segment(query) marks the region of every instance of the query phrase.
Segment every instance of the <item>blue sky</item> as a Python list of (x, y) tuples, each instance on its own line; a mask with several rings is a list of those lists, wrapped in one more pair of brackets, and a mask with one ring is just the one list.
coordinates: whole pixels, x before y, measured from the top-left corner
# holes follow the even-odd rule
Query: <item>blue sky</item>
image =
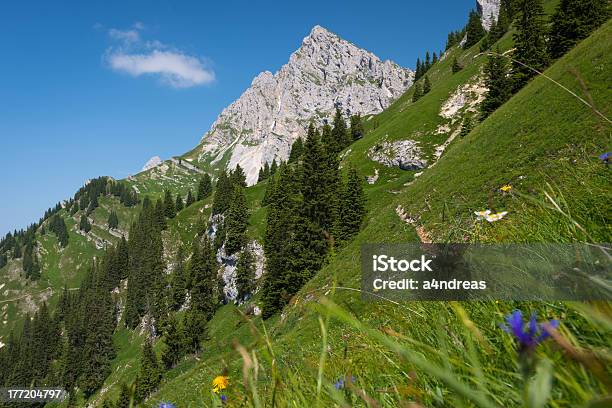
[(0, 11), (0, 157), (4, 171), (0, 183), (0, 235), (39, 219), (45, 209), (70, 196), (89, 178), (105, 175), (121, 178), (136, 173), (149, 158), (155, 155), (165, 158), (183, 153), (194, 147), (222, 109), (241, 94), (260, 71), (277, 71), (316, 23), (384, 59), (391, 59), (403, 66), (414, 68), (416, 57), (444, 47), (447, 32), (465, 24), (469, 10), (475, 7), (475, 0), (403, 1), (232, 1), (30, 1), (1, 2)]

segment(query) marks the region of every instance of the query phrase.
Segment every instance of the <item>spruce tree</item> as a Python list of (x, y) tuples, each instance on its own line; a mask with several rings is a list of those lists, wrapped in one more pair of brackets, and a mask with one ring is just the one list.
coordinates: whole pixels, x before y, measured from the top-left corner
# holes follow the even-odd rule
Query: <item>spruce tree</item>
[(270, 167), (270, 176), (273, 176), (276, 172), (278, 168), (278, 162), (277, 164), (276, 159), (274, 159)]
[(513, 86), (513, 91), (516, 92), (526, 84), (536, 74), (533, 70), (543, 71), (548, 64), (548, 58), (545, 41), (545, 29), (543, 17), (544, 13), (541, 0), (516, 0), (516, 8), (517, 12), (516, 25), (516, 31), (514, 35), (515, 46), (514, 59), (512, 70)]
[(415, 74), (414, 81), (416, 82), (422, 75), (422, 67), (420, 59), (418, 57), (415, 66)]
[(466, 28), (466, 32), (467, 38), (465, 43), (464, 48), (469, 48), (476, 44), (485, 36), (486, 32), (483, 27), (480, 16), (476, 11), (472, 10), (469, 15), (469, 19)]
[(508, 71), (506, 59), (501, 55), (498, 47), (496, 52), (489, 55), (488, 61), (484, 69), (485, 77), (485, 84), (488, 89), (480, 108), (483, 118), (485, 118), (510, 98), (512, 85), (508, 75)]
[(194, 251), (190, 265), (191, 295), (191, 300), (190, 304), (191, 310), (202, 314), (205, 322), (211, 318), (213, 314), (217, 304), (214, 294), (217, 276), (218, 268), (214, 251), (211, 243), (206, 235), (201, 246), (194, 244)]
[(125, 382), (121, 384), (121, 389), (119, 397), (115, 405), (115, 408), (129, 408), (133, 406), (134, 400), (134, 391), (133, 387), (128, 386)]
[(137, 399), (141, 401), (143, 400), (155, 391), (161, 380), (162, 372), (160, 364), (153, 348), (151, 340), (147, 339), (143, 344), (140, 370), (136, 387), (136, 393)]
[(333, 145), (330, 146), (335, 153), (338, 153), (350, 144), (351, 141), (348, 132), (345, 119), (343, 114), (341, 110), (337, 106), (335, 113), (333, 122), (332, 133)]
[(412, 100), (413, 103), (417, 101), (422, 97), (423, 93), (422, 88), (420, 83), (416, 82), (413, 87), (414, 89), (413, 93)]
[(463, 138), (469, 134), (473, 128), (473, 123), (471, 117), (466, 115), (463, 119), (462, 126), (459, 136), (461, 137), (459, 138)]
[(197, 195), (197, 201), (200, 201), (210, 196), (212, 192), (212, 181), (210, 175), (206, 172), (200, 179), (198, 184)]
[(454, 74), (462, 70), (463, 68), (458, 61), (457, 57), (456, 56), (453, 58), (452, 67), (452, 73)]
[(175, 217), (177, 211), (174, 199), (170, 190), (166, 190), (165, 192), (164, 201), (164, 213), (165, 217), (171, 219)]
[(232, 255), (243, 247), (246, 243), (246, 232), (248, 224), (248, 209), (244, 192), (243, 187), (238, 184), (234, 186), (234, 191), (229, 209), (227, 213), (225, 222), (226, 228), (225, 250), (228, 255)]
[(230, 179), (231, 184), (240, 186), (244, 188), (247, 186), (246, 183), (246, 177), (244, 172), (242, 168), (239, 164), (237, 164), (235, 169), (231, 172)]
[(181, 194), (177, 194), (175, 206), (176, 212), (178, 213), (183, 210), (184, 206), (183, 198), (179, 195)]
[(430, 92), (431, 88), (431, 83), (428, 75), (426, 75), (424, 80), (423, 89), (423, 95), (424, 95)]
[[(266, 228), (263, 245), (266, 256), (266, 271), (263, 279), (262, 292), (262, 301), (263, 305), (262, 316), (267, 319), (278, 311), (289, 301), (290, 296), (286, 283), (290, 276), (290, 256), (289, 251), (291, 242), (294, 237), (293, 231), (297, 220), (297, 211), (300, 205), (299, 190), (299, 176), (290, 166), (281, 165), (278, 176), (270, 180), (269, 188), (270, 192), (266, 222)], [(306, 140), (314, 134), (314, 128), (310, 127), (309, 134)]]
[(350, 117), (350, 132), (349, 130), (351, 140), (354, 141), (361, 139), (365, 133), (363, 124), (362, 119), (360, 114), (355, 114)]
[(187, 273), (185, 269), (185, 260), (182, 246), (179, 246), (176, 257), (171, 282), (171, 300), (170, 305), (173, 310), (179, 310), (185, 301), (187, 286)]
[(436, 63), (437, 63), (438, 59), (438, 57), (436, 53), (437, 52), (433, 52), (432, 63), (432, 65)]
[(255, 260), (253, 255), (249, 248), (245, 247), (241, 252), (237, 262), (236, 271), (237, 300), (241, 301), (245, 300), (254, 292), (255, 276)]
[(79, 224), (79, 229), (85, 232), (86, 233), (90, 232), (92, 227), (86, 215), (82, 213)]
[(167, 227), (166, 217), (166, 213), (164, 203), (160, 197), (156, 202), (153, 212), (154, 223), (159, 230), (165, 230)]
[(229, 208), (231, 197), (233, 191), (233, 187), (229, 177), (226, 171), (222, 170), (220, 174), (216, 185), (215, 192), (213, 200), (212, 209), (212, 214), (222, 214)]
[(363, 190), (362, 182), (355, 168), (351, 167), (348, 172), (346, 186), (343, 188), (341, 202), (341, 210), (339, 213), (339, 221), (338, 236), (339, 240), (344, 241), (348, 240), (358, 233), (366, 213), (365, 200), (365, 196)]
[(186, 207), (188, 207), (195, 203), (195, 199), (192, 193), (192, 191), (193, 190), (189, 189), (186, 200)]
[(108, 218), (108, 221), (107, 221), (109, 229), (116, 229), (118, 226), (118, 217), (116, 212), (115, 211), (111, 211)]
[(185, 342), (183, 329), (182, 325), (173, 312), (169, 317), (168, 322), (168, 329), (164, 338), (165, 348), (162, 355), (162, 361), (166, 369), (170, 369), (178, 363), (183, 356), (185, 351), (184, 348)]
[(554, 58), (559, 58), (573, 47), (576, 43), (585, 38), (607, 20), (610, 16), (611, 9), (609, 0), (561, 0), (551, 18), (552, 26), (550, 32), (550, 39), (548, 44), (550, 55)]
[(425, 71), (427, 71), (431, 68), (431, 64), (430, 55), (429, 51), (426, 52), (425, 65)]
[(299, 161), (301, 157), (303, 150), (303, 141), (301, 137), (298, 137), (294, 143), (292, 144), (290, 153), (288, 161), (289, 162), (291, 163)]

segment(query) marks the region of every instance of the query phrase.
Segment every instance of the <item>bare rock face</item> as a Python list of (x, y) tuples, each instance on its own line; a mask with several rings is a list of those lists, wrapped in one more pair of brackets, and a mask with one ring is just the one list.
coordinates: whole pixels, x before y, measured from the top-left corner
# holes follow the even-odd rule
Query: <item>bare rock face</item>
[(368, 153), (368, 157), (372, 160), (382, 164), (388, 167), (398, 167), (403, 170), (417, 170), (427, 167), (427, 161), (421, 158), (421, 150), (416, 142), (412, 140), (402, 140), (393, 142), (385, 141), (376, 145), (369, 149)]
[(477, 0), (477, 9), (481, 17), (483, 27), (488, 31), (491, 27), (494, 21), (497, 21), (499, 14), (501, 0)]
[(158, 166), (158, 165), (162, 164), (163, 161), (162, 160), (159, 156), (155, 156), (150, 159), (147, 162), (143, 167), (141, 171), (145, 171), (153, 168)]
[(309, 121), (316, 118), (320, 123), (327, 118), (331, 119), (337, 105), (346, 114), (375, 114), (385, 109), (413, 83), (414, 73), (390, 61), (382, 61), (372, 53), (361, 49), (319, 26), (315, 26), (302, 43), (301, 47), (291, 55), (288, 63), (275, 74), (267, 71), (258, 75), (240, 98), (224, 109), (202, 140), (198, 161), (209, 160), (214, 164), (229, 155), (228, 168), (234, 169), (238, 163), (244, 169), (249, 186), (256, 183), (259, 169), (265, 164), (277, 160), (287, 160), (292, 142), (304, 135)]

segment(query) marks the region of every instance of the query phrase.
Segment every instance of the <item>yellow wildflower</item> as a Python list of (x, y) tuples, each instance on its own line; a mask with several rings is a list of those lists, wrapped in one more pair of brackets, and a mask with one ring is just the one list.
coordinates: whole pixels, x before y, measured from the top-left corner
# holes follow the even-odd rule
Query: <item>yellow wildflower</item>
[(213, 392), (218, 393), (222, 390), (226, 389), (228, 387), (229, 383), (229, 377), (225, 376), (216, 376), (212, 382), (213, 388), (212, 387)]
[(507, 184), (503, 186), (499, 189), (503, 192), (507, 193), (511, 191), (512, 190), (512, 186), (508, 184)]

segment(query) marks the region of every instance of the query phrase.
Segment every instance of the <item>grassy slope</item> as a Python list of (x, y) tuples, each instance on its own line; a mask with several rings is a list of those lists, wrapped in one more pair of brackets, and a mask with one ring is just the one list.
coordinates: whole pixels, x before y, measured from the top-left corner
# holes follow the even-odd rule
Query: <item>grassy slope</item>
[[(418, 240), (412, 228), (400, 222), (393, 210), (401, 203), (439, 240), (504, 241), (572, 241), (586, 238), (560, 213), (538, 203), (550, 183), (554, 196), (587, 231), (595, 241), (609, 242), (609, 169), (597, 161), (596, 155), (609, 147), (609, 129), (588, 108), (544, 78), (535, 80), (464, 139), (453, 142), (439, 163), (406, 187), (402, 184), (413, 176), (384, 168), (380, 182), (368, 188), (371, 211), (361, 235), (341, 252), (306, 286), (282, 316), (266, 322), (279, 376), (275, 376), (268, 359), (265, 336), (252, 334), (233, 306), (223, 307), (210, 325), (214, 340), (208, 343), (202, 361), (190, 370), (166, 380), (153, 401), (168, 399), (187, 407), (210, 405), (210, 381), (227, 366), (234, 384), (227, 394), (235, 402), (248, 395), (241, 382), (242, 360), (229, 346), (234, 339), (257, 353), (260, 362), (258, 392), (268, 403), (272, 397), (273, 379), (279, 380), (276, 403), (301, 405), (314, 399), (322, 342), (315, 302), (335, 284), (344, 287), (359, 287), (359, 244), (370, 242), (402, 242)], [(462, 305), (476, 328), (460, 318), (461, 306), (442, 303), (416, 303), (400, 306), (382, 303), (366, 304), (350, 291), (340, 289), (327, 295), (357, 316), (359, 321), (374, 329), (392, 328), (403, 345), (452, 371), (454, 376), (472, 385), (482, 371), (484, 393), (492, 403), (511, 407), (519, 397), (519, 378), (515, 371), (512, 341), (497, 328), (504, 315), (518, 305), (503, 303), (471, 303)], [(401, 400), (422, 400), (429, 406), (437, 401), (443, 405), (462, 406), (462, 401), (431, 374), (403, 361), (368, 335), (332, 320), (328, 326), (327, 363), (323, 372), (323, 406), (340, 397), (328, 385), (347, 372), (357, 377), (357, 385), (381, 402), (393, 407)], [(449, 58), (432, 73), (433, 91), (411, 107), (410, 92), (374, 120), (378, 127), (353, 146), (346, 160), (358, 166), (361, 173), (372, 174), (375, 165), (364, 157), (368, 148), (384, 135), (400, 140), (420, 132), (424, 140), (443, 120), (437, 115), (440, 105), (457, 86), (476, 74), (485, 57), (473, 59), (474, 50), (460, 57), (473, 63), (458, 75), (449, 75)], [(610, 63), (609, 44), (612, 33), (610, 22), (545, 73), (579, 94), (584, 95), (575, 76), (567, 71), (576, 68), (596, 106), (606, 113), (611, 99), (606, 77)], [(578, 365), (565, 359), (548, 344), (539, 350), (553, 360), (555, 371), (554, 406), (574, 406), (603, 391), (600, 385)], [(521, 304), (521, 308), (538, 310), (541, 316), (560, 318), (564, 323), (562, 330), (577, 345), (609, 346), (609, 339), (572, 309), (562, 304)], [(508, 218), (491, 225), (475, 224), (472, 211), (489, 207), (510, 210)], [(503, 196), (497, 189), (503, 184), (512, 183), (516, 194)], [(358, 398), (350, 392), (349, 403), (358, 404)], [(480, 338), (471, 354), (468, 344)], [(252, 322), (262, 331), (261, 322), (256, 318)]]

